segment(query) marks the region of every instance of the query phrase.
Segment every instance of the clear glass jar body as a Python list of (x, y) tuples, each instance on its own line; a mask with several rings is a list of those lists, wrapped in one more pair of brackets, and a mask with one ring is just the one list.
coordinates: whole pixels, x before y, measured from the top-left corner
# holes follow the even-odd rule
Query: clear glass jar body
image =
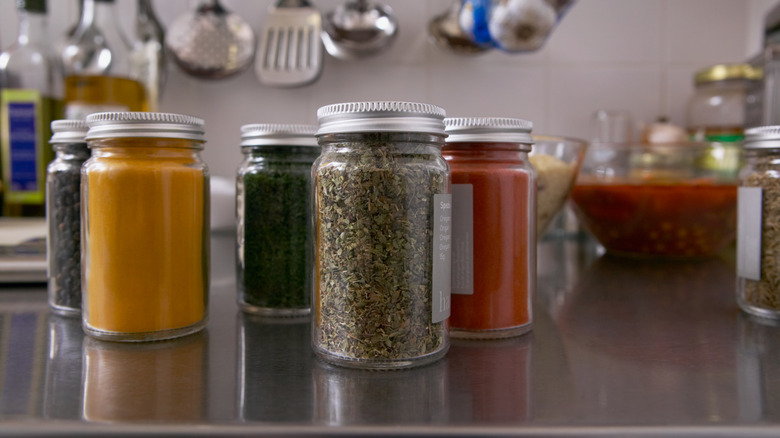
[(296, 146), (264, 146), (242, 147), (245, 158), (238, 172), (236, 184), (237, 208), (237, 254), (238, 304), (242, 311), (268, 316), (300, 316), (310, 314), (312, 282), (311, 169), (320, 151), (319, 147)]
[[(387, 369), (417, 366), (432, 362), (442, 357), (449, 347), (448, 319), (437, 313), (442, 299), (449, 301), (449, 284), (446, 297), (440, 297), (436, 286), (439, 255), (449, 260), (449, 245), (445, 256), (436, 242), (436, 209), (441, 199), (450, 200), (450, 181), (448, 165), (441, 155), (443, 134), (383, 133), (322, 134), (318, 140), (323, 149), (313, 168), (315, 210), (315, 283), (312, 330), (314, 352), (332, 364), (360, 368)], [(449, 263), (446, 274), (449, 282)]]
[(744, 137), (746, 91), (750, 81), (743, 78), (734, 78), (717, 81), (705, 82), (697, 85), (687, 107), (687, 128), (694, 141), (711, 141), (728, 142), (741, 141)]
[[(777, 225), (780, 220), (780, 147), (763, 149), (745, 149), (745, 164), (740, 174), (740, 185), (739, 192), (740, 204), (739, 213), (738, 256), (737, 301), (743, 311), (764, 318), (780, 319), (780, 264), (778, 264), (778, 249), (780, 245), (780, 229)], [(751, 254), (746, 258), (743, 254), (746, 242), (752, 238), (745, 232), (751, 228), (745, 226), (750, 220), (760, 217), (760, 229), (754, 230), (759, 236), (758, 244), (752, 245), (759, 252)], [(743, 262), (749, 259), (755, 260), (757, 270), (745, 268), (751, 264)], [(753, 198), (758, 200), (751, 203), (749, 195), (752, 190), (757, 196)]]
[(90, 152), (85, 142), (53, 144), (56, 157), (47, 167), (46, 186), (46, 216), (48, 231), (47, 245), (48, 263), (48, 298), (51, 309), (60, 314), (78, 314), (81, 310), (81, 218), (80, 196), (81, 174), (81, 166), (90, 156)]
[(459, 338), (503, 338), (524, 334), (532, 329), (532, 300), (535, 290), (536, 264), (536, 173), (528, 159), (529, 145), (514, 143), (457, 142), (447, 144), (442, 153), (451, 166), (453, 201), (458, 209), (453, 219), (452, 311), (450, 320), (451, 336)]
[(201, 141), (165, 138), (105, 138), (88, 141), (93, 156), (82, 166), (82, 233), (83, 325), (87, 334), (97, 338), (116, 341), (149, 341), (183, 336), (201, 330), (207, 322), (209, 279), (209, 177), (207, 167), (200, 157)]

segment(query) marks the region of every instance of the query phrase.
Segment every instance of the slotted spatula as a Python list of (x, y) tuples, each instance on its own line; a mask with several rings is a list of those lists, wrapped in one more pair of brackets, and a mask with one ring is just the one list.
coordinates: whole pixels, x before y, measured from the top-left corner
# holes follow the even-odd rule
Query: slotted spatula
[(322, 67), (321, 24), (321, 14), (306, 0), (280, 0), (269, 8), (260, 43), (260, 53), (256, 58), (255, 71), (260, 82), (266, 85), (280, 87), (294, 87), (311, 83), (319, 77)]

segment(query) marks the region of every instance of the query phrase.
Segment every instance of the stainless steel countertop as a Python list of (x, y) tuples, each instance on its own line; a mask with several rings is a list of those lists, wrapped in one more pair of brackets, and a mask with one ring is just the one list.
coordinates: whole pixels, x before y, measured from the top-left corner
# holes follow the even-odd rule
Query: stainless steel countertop
[(49, 314), (44, 287), (3, 287), (0, 297), (0, 434), (18, 436), (129, 436), (145, 434), (160, 436), (481, 436), (780, 436), (780, 328), (757, 323), (739, 312), (734, 297), (734, 262), (728, 256), (699, 262), (655, 262), (599, 256), (598, 246), (589, 240), (551, 239), (539, 243), (539, 281), (534, 330), (529, 336), (500, 341), (454, 341), (445, 359), (424, 368), (390, 372), (351, 370), (327, 365), (314, 358), (309, 345), (309, 323), (305, 320), (270, 320), (244, 316), (237, 309), (232, 234), (212, 236), (212, 281), (209, 325), (201, 334), (166, 342), (132, 345), (97, 342), (83, 337), (79, 320)]

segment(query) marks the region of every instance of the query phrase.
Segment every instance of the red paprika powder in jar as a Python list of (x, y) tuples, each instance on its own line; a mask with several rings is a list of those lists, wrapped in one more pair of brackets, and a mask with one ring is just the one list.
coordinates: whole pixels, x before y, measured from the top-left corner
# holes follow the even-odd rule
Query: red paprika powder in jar
[(452, 231), (451, 336), (463, 338), (502, 338), (524, 334), (532, 329), (532, 301), (535, 291), (536, 261), (536, 235), (535, 231), (536, 205), (536, 173), (528, 158), (532, 143), (531, 135), (532, 123), (523, 119), (501, 118), (447, 118), (445, 123), (448, 136), (443, 154), (451, 169), (453, 204)]

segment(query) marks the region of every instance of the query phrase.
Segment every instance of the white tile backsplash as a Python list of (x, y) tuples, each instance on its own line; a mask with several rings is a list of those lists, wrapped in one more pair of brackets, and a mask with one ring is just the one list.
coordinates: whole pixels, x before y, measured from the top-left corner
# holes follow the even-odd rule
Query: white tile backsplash
[(593, 133), (592, 115), (598, 109), (629, 111), (634, 121), (654, 121), (658, 116), (661, 103), (660, 89), (661, 71), (658, 66), (642, 67), (599, 67), (583, 66), (564, 69), (555, 69), (551, 72), (549, 97), (550, 107), (549, 113), (550, 125), (550, 133), (561, 134), (590, 139)]
[[(204, 155), (214, 175), (232, 177), (241, 158), (238, 148), (240, 124), (264, 122), (314, 123), (318, 106), (339, 101), (379, 99), (415, 100), (442, 105), (452, 115), (516, 116), (533, 120), (536, 132), (589, 138), (592, 112), (600, 108), (629, 110), (636, 122), (651, 122), (661, 115), (678, 124), (684, 123), (684, 106), (693, 90), (692, 73), (713, 63), (741, 61), (758, 51), (764, 14), (777, 0), (578, 0), (541, 50), (535, 53), (514, 55), (493, 51), (480, 56), (464, 57), (442, 51), (430, 43), (426, 28), (431, 18), (445, 10), (454, 0), (385, 0), (399, 17), (400, 33), (391, 50), (373, 59), (349, 62), (326, 58), (321, 79), (307, 87), (280, 90), (260, 85), (251, 69), (226, 81), (205, 82), (188, 77), (171, 66), (172, 72), (161, 105), (161, 110), (194, 114), (206, 118), (208, 142)], [(244, 17), (260, 34), (268, 6), (276, 0), (224, 0), (224, 5)], [(76, 20), (77, 0), (50, 0), (52, 34), (57, 38)], [(14, 41), (16, 30), (15, 0), (0, 0), (0, 43), (4, 48)], [(156, 11), (165, 25), (195, 7), (198, 0), (154, 0)], [(126, 29), (131, 29), (135, 0), (118, 0)], [(312, 0), (321, 11), (329, 11), (347, 0)]]
[(630, 64), (658, 64), (662, 58), (662, 47), (658, 32), (663, 26), (663, 13), (665, 0), (584, 0), (571, 9), (560, 23), (559, 27), (549, 39), (547, 49), (550, 53), (550, 61), (553, 66), (579, 64), (617, 65)]

